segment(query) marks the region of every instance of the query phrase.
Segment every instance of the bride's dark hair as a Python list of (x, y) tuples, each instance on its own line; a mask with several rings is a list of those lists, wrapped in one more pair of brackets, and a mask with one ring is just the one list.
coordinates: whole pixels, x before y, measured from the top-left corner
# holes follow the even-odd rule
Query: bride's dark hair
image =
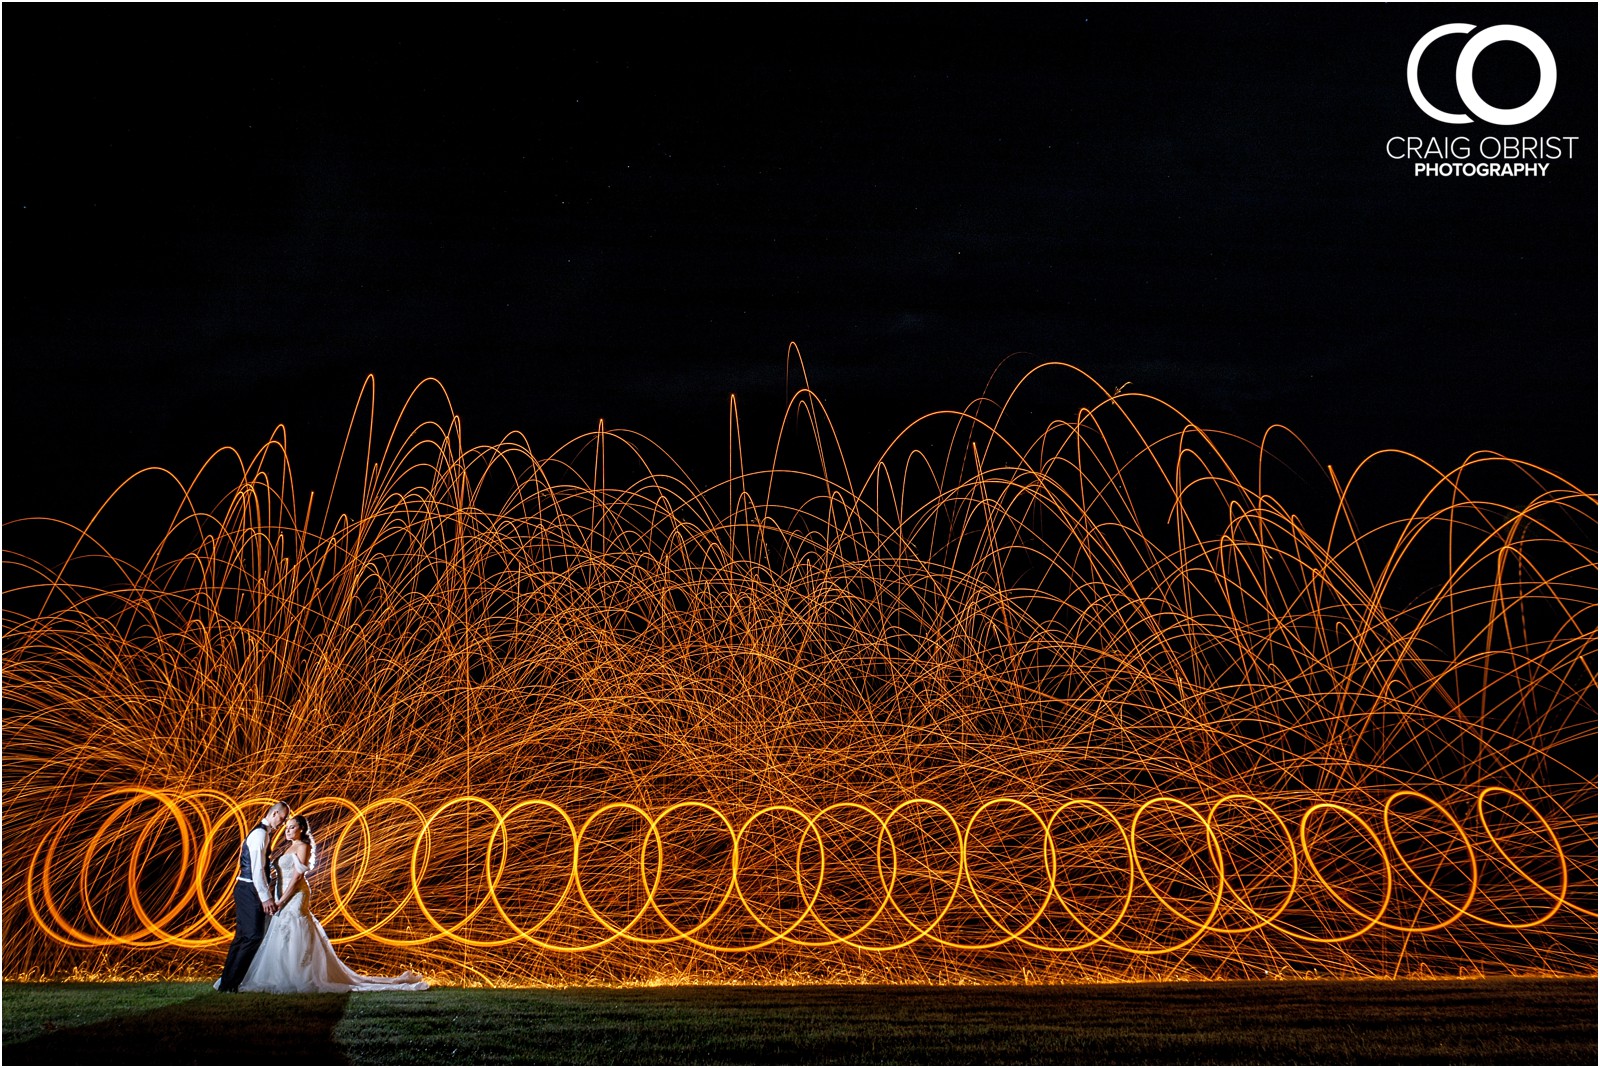
[(307, 878), (314, 872), (317, 866), (318, 854), (318, 848), (308, 820), (304, 815), (296, 815), (291, 818), (296, 822), (307, 845), (309, 850), (305, 874)]
[[(307, 878), (316, 870), (318, 855), (318, 849), (308, 820), (304, 815), (297, 814), (289, 817), (289, 822), (295, 823), (308, 847), (309, 851), (305, 874)], [(272, 854), (271, 877), (276, 877), (276, 860), (289, 850), (292, 843), (286, 839)]]

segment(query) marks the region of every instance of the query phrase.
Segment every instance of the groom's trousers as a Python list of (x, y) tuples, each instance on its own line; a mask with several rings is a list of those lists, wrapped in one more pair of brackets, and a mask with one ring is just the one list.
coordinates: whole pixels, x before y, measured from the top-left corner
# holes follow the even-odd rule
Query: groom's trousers
[(231, 944), (218, 988), (222, 992), (237, 991), (263, 939), (267, 923), (267, 917), (252, 883), (240, 881), (235, 883), (236, 933)]

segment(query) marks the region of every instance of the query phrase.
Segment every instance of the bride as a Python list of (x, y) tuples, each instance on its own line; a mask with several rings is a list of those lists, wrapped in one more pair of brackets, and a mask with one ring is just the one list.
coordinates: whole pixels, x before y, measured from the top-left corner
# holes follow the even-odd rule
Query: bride
[(411, 970), (393, 978), (362, 975), (350, 969), (338, 958), (320, 922), (309, 912), (307, 875), (311, 872), (314, 841), (307, 818), (295, 814), (283, 824), (287, 842), (277, 860), (281, 889), (276, 901), (278, 908), (272, 918), (266, 934), (239, 987), (240, 991), (278, 993), (336, 993), (427, 989), (429, 985)]

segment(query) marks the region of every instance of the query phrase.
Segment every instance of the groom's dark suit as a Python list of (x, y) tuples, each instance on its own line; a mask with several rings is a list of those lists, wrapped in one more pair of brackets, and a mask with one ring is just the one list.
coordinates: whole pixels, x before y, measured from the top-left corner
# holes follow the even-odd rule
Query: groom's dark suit
[(265, 935), (268, 918), (263, 907), (272, 900), (266, 869), (266, 848), (271, 835), (265, 823), (257, 825), (241, 843), (239, 875), (235, 883), (236, 933), (230, 947), (218, 989), (223, 992), (236, 992)]

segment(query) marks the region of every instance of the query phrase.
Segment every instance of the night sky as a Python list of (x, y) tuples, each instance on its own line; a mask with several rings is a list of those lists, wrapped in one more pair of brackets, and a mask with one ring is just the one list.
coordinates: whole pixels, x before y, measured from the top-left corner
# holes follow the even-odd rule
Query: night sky
[[(1341, 470), (1379, 448), (1404, 448), (1447, 467), (1484, 448), (1540, 463), (1592, 490), (1596, 483), (1596, 9), (1592, 5), (1186, 9), (1181, 8), (359, 8), (8, 9), (5, 90), (4, 518), (47, 514), (82, 522), (126, 474), (150, 464), (189, 474), (219, 445), (252, 451), (284, 422), (299, 480), (324, 485), (365, 374), (373, 373), (388, 416), (420, 378), (440, 377), (475, 444), (521, 429), (541, 454), (605, 421), (651, 435), (708, 484), (722, 474), (727, 395), (734, 392), (763, 451), (783, 396), (785, 346), (795, 341), (858, 466), (917, 414), (966, 404), (1004, 359), (1065, 361), (1173, 403), (1203, 425), (1253, 437), (1282, 422)], [(1550, 44), (1560, 72), (1552, 104), (1524, 126), (1446, 125), (1424, 116), (1406, 91), (1405, 60), (1422, 33), (1447, 21), (1527, 26)], [(1390, 136), (1467, 137), (1505, 136), (1579, 139), (1541, 178), (1420, 177), (1385, 153)], [(1500, 42), (1478, 59), (1475, 85), (1489, 104), (1511, 108), (1532, 96), (1539, 68), (1528, 50)], [(1420, 75), (1430, 100), (1454, 112), (1457, 35), (1429, 48)]]

